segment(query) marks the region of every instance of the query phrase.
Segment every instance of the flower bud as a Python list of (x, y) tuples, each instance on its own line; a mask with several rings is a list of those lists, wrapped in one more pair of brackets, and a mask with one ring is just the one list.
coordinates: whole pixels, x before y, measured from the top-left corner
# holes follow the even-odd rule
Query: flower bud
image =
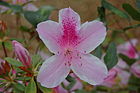
[(10, 73), (10, 65), (4, 60), (0, 59), (0, 75), (3, 75), (8, 73), (9, 71)]
[(29, 56), (29, 52), (22, 46), (23, 45), (18, 42), (14, 40), (12, 43), (14, 48), (14, 51), (18, 60), (20, 60), (25, 67), (30, 68), (31, 66), (31, 57)]
[(0, 32), (5, 33), (7, 28), (6, 23), (0, 20)]

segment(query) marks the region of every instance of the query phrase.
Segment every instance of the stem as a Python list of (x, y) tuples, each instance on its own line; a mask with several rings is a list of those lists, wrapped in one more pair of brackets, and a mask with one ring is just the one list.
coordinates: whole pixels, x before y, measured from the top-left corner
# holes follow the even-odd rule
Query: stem
[(7, 54), (4, 42), (2, 42), (3, 52), (4, 50), (5, 57), (7, 57)]
[(17, 33), (16, 31), (16, 37), (19, 33), (18, 29), (19, 31), (19, 25), (20, 21), (19, 23), (20, 18), (19, 14), (16, 14), (16, 29)]

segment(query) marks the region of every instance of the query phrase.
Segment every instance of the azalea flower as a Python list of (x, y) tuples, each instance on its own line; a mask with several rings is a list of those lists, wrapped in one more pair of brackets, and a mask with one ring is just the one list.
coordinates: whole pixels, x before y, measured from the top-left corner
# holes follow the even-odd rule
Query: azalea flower
[(140, 61), (135, 62), (134, 65), (133, 63), (131, 67), (131, 71), (136, 77), (140, 78)]
[(12, 0), (12, 3), (15, 4), (21, 4), (25, 3), (29, 1), (32, 1), (30, 0)]
[[(111, 87), (118, 84), (122, 86), (126, 86), (127, 85), (131, 74), (129, 74), (131, 73), (126, 70), (128, 69), (129, 71), (129, 67), (128, 64), (121, 59), (119, 59), (118, 64), (110, 70), (109, 71), (108, 75), (105, 79), (103, 83), (101, 85), (109, 87)], [(136, 39), (132, 39), (132, 40), (129, 41), (131, 42), (127, 42), (123, 44), (122, 44), (117, 47), (118, 53), (121, 53), (131, 58), (137, 58), (138, 56), (134, 48), (136, 46), (137, 42), (137, 41)], [(133, 46), (129, 43), (132, 42)], [(133, 69), (132, 71), (132, 72), (136, 70)], [(135, 66), (134, 64), (133, 68), (135, 67)], [(119, 80), (119, 81), (117, 80), (118, 78)]]
[(20, 60), (22, 63), (26, 68), (30, 68), (31, 66), (31, 57), (29, 56), (29, 52), (22, 46), (23, 45), (18, 42), (14, 40), (13, 42), (12, 40), (13, 48), (14, 46), (14, 51), (18, 60)]
[(0, 5), (0, 13), (2, 13), (8, 10), (10, 8)]
[[(118, 50), (118, 53), (121, 53), (131, 58), (137, 58), (138, 57), (138, 54), (136, 52), (134, 48), (136, 45), (138, 41), (136, 39), (131, 39), (130, 42), (126, 42), (126, 43), (122, 44), (117, 47)], [(132, 42), (130, 43), (130, 42)], [(132, 43), (132, 44), (131, 44)], [(133, 45), (133, 46), (132, 46)]]
[(50, 57), (51, 55), (46, 53), (43, 51), (38, 51), (37, 54), (40, 55), (43, 60), (44, 60)]
[[(4, 1), (12, 4), (21, 5), (30, 1), (32, 0), (2, 0)], [(37, 11), (38, 9), (34, 4), (28, 3), (30, 4), (26, 4), (23, 8), (24, 10), (33, 11)], [(0, 5), (0, 13), (2, 13), (10, 9), (9, 7), (6, 7), (2, 5)]]
[(116, 78), (118, 73), (116, 69), (115, 68), (111, 68), (113, 69), (109, 70), (108, 76), (104, 79), (104, 81), (101, 85), (109, 87), (111, 87), (116, 84)]
[[(129, 71), (130, 66), (129, 68), (128, 64), (121, 59), (119, 59), (119, 61), (117, 65), (114, 67), (117, 69), (119, 78), (120, 78), (120, 85), (127, 85), (130, 77), (131, 76), (130, 72), (127, 71), (127, 68)], [(131, 58), (137, 58), (138, 56), (138, 55), (135, 50), (134, 48), (136, 45), (138, 41), (135, 39), (131, 39), (130, 42), (127, 42), (118, 46), (117, 49), (118, 49), (118, 53), (121, 53)]]
[(81, 25), (80, 23), (80, 19), (79, 15), (70, 8), (64, 8), (59, 11), (59, 23), (49, 20), (38, 24), (36, 29), (39, 35), (39, 36), (51, 52), (55, 54), (55, 55), (45, 60), (40, 69), (37, 77), (37, 81), (41, 83), (41, 85), (46, 87), (51, 88), (58, 86), (61, 82), (65, 80), (65, 79), (68, 75), (71, 69), (81, 80), (87, 81), (90, 84), (95, 85), (99, 84), (103, 81), (107, 74), (108, 73), (107, 68), (103, 62), (101, 60), (94, 56), (90, 54), (88, 54), (92, 51), (104, 41), (106, 34), (106, 29), (103, 23), (98, 21), (95, 21), (87, 22)]
[(118, 73), (118, 77), (120, 81), (119, 84), (122, 86), (126, 86), (128, 83), (129, 79), (131, 75), (130, 72), (127, 71), (128, 68), (129, 70), (129, 66), (126, 64), (127, 63), (122, 60), (120, 58), (119, 61), (117, 65), (115, 67)]
[(24, 10), (33, 11), (37, 11), (39, 9), (33, 4), (28, 4), (23, 7)]
[(23, 4), (32, 0), (1, 0), (3, 1), (14, 4)]
[[(73, 91), (77, 90), (78, 89), (82, 89), (83, 86), (81, 81), (74, 73), (70, 73), (70, 76), (74, 78), (76, 81), (76, 82), (72, 88), (69, 90), (74, 93)], [(65, 89), (60, 85), (58, 86), (54, 88), (53, 87), (54, 93), (67, 93), (69, 92)], [(42, 51), (38, 51), (38, 53), (42, 58), (44, 60), (50, 57), (50, 55)], [(71, 83), (66, 80), (64, 80), (63, 83), (65, 87), (66, 87)]]

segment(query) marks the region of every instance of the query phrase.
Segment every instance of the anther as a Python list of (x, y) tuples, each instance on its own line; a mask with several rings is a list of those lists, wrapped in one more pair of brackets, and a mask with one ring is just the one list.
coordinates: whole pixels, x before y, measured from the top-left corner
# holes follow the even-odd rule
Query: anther
[(79, 56), (78, 52), (77, 55), (78, 56)]

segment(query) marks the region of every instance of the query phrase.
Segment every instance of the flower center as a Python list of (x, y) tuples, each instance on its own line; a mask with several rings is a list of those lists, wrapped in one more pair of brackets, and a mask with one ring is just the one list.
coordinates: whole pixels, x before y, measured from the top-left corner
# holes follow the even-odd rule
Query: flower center
[(72, 52), (72, 51), (68, 49), (69, 50), (65, 50), (67, 51), (63, 54), (66, 56), (70, 56)]
[(71, 66), (71, 62), (73, 57), (73, 53), (72, 49), (68, 48), (64, 50), (64, 57), (65, 55), (67, 62), (66, 60), (65, 65), (70, 66)]
[[(81, 60), (82, 58), (79, 52), (71, 48), (67, 48), (65, 49), (64, 50), (64, 55), (66, 59), (65, 66), (71, 66), (71, 63), (73, 59), (77, 59)], [(82, 66), (82, 63), (79, 65)]]

